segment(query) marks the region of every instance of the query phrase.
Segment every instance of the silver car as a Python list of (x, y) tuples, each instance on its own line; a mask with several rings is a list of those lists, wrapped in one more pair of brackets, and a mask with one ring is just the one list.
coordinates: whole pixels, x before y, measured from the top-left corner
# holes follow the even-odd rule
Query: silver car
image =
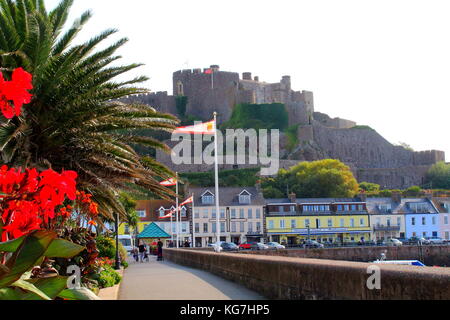
[(274, 249), (278, 250), (279, 249), (285, 249), (285, 246), (280, 244), (277, 242), (270, 242), (266, 245), (270, 248), (268, 249)]

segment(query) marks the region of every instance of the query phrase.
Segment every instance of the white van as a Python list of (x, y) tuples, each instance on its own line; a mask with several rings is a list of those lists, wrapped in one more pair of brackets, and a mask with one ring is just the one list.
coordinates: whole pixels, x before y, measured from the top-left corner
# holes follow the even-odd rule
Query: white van
[(134, 240), (132, 236), (130, 235), (119, 235), (119, 240), (122, 244), (125, 249), (126, 249), (128, 253), (131, 253), (134, 247)]

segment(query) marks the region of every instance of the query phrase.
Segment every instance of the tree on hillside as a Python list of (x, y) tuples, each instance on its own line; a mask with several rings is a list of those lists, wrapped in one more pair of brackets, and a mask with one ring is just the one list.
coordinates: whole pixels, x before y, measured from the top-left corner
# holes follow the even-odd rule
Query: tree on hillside
[(378, 193), (380, 190), (380, 185), (373, 183), (365, 182), (361, 182), (359, 185), (360, 189), (366, 192)]
[(450, 189), (450, 164), (447, 164), (443, 162), (439, 162), (432, 166), (427, 173), (426, 179), (429, 184), (434, 188), (445, 189)]
[(116, 100), (123, 97), (147, 92), (147, 90), (134, 86), (148, 79), (143, 77), (119, 81), (114, 79), (140, 66), (139, 64), (121, 65), (115, 64), (120, 57), (114, 53), (126, 43), (128, 39), (122, 39), (97, 51), (96, 46), (118, 31), (114, 29), (107, 30), (84, 43), (74, 44), (76, 36), (91, 17), (91, 12), (85, 12), (69, 27), (65, 28), (73, 0), (62, 0), (58, 6), (48, 12), (43, 1), (33, 0), (0, 1), (0, 66), (4, 76), (8, 78), (14, 68), (21, 67), (33, 75), (33, 101), (23, 109), (22, 116), (0, 121), (0, 141), (1, 163), (13, 166), (35, 167), (41, 169), (52, 168), (56, 170), (76, 170), (79, 176), (77, 180), (79, 188), (92, 194), (102, 214), (111, 217), (112, 212), (118, 212), (125, 218), (127, 212), (117, 197), (120, 191), (140, 186), (162, 197), (168, 197), (171, 191), (159, 185), (159, 179), (171, 176), (171, 172), (151, 158), (144, 159), (136, 153), (132, 146), (143, 145), (158, 149), (168, 149), (165, 145), (156, 139), (140, 135), (134, 130), (149, 129), (156, 131), (172, 131), (177, 122), (173, 116), (156, 112), (153, 108), (135, 103), (125, 104)]
[(313, 162), (301, 162), (288, 170), (281, 169), (275, 178), (265, 178), (262, 183), (263, 192), (267, 195), (266, 193), (275, 194), (274, 189), (278, 191), (285, 196), (292, 192), (299, 197), (352, 197), (359, 192), (358, 184), (349, 167), (338, 160), (327, 159)]

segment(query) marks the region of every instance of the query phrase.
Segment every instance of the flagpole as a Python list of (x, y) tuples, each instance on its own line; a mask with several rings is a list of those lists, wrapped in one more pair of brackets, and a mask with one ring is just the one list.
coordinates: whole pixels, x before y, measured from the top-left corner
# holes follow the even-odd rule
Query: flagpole
[(217, 112), (214, 112), (214, 131), (215, 139), (214, 137), (215, 147), (215, 189), (216, 211), (216, 224), (217, 242), (221, 241), (220, 240), (220, 227), (219, 218), (220, 214), (219, 205), (219, 194), (218, 173), (218, 151), (217, 130)]
[(176, 209), (175, 207), (176, 215), (176, 248), (179, 248), (179, 218), (178, 201), (178, 172), (176, 172)]
[(195, 205), (194, 194), (192, 194), (192, 212), (191, 210), (192, 218), (192, 231), (193, 229), (192, 236), (192, 247), (194, 248), (196, 247), (195, 242)]

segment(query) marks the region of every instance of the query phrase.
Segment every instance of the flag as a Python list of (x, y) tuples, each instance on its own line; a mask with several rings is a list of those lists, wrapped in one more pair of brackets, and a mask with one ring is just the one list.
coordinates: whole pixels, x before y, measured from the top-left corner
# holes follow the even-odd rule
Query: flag
[(213, 69), (209, 68), (210, 69), (207, 69), (203, 72), (206, 74), (213, 74)]
[(160, 185), (168, 187), (166, 186), (173, 186), (177, 184), (177, 180), (175, 178), (171, 178), (171, 179), (166, 180), (159, 183)]
[(173, 133), (180, 134), (180, 133), (193, 134), (215, 134), (215, 122), (214, 120), (212, 121), (198, 124), (190, 126), (180, 127), (176, 129)]
[(172, 217), (172, 216), (175, 211), (176, 210), (171, 210), (169, 213), (164, 216), (158, 218), (160, 219), (164, 219)]
[(191, 196), (191, 197), (187, 199), (182, 203), (180, 204), (180, 208), (181, 207), (187, 204), (192, 203), (193, 203), (193, 196)]

